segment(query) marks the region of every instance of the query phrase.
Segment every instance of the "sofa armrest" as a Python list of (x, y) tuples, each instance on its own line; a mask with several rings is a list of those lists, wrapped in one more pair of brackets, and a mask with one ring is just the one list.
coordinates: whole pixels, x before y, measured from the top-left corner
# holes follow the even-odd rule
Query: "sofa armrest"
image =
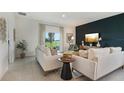
[(123, 66), (124, 62), (123, 58), (124, 58), (122, 53), (111, 53), (113, 54), (103, 55), (98, 56), (98, 60), (97, 71), (97, 78), (99, 78), (107, 74), (120, 67)]
[(52, 61), (57, 61), (58, 58), (62, 56), (60, 55), (55, 55), (51, 56), (44, 56), (46, 61), (49, 61), (47, 62)]
[(72, 56), (74, 57), (76, 61), (72, 63), (74, 64), (72, 64), (73, 69), (77, 70), (78, 71), (88, 77), (93, 80), (96, 80), (96, 72), (97, 62), (95, 62), (91, 60), (81, 57), (77, 56)]
[[(121, 52), (119, 53), (113, 53), (105, 55), (100, 55), (97, 57), (98, 61), (98, 63), (108, 63), (112, 61), (113, 62), (115, 62), (124, 64), (123, 58), (124, 60), (124, 56)], [(118, 61), (119, 61), (120, 62), (118, 62)]]
[(40, 64), (42, 67), (44, 71), (48, 71), (60, 68), (61, 66), (61, 62), (57, 62), (57, 58), (61, 57), (58, 55), (54, 55), (56, 56), (44, 56), (44, 60), (40, 62)]

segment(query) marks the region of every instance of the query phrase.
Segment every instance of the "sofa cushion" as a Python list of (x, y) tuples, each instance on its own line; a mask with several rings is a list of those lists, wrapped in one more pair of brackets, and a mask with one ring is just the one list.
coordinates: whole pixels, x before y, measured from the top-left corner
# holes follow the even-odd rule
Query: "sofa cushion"
[(105, 55), (110, 54), (110, 48), (90, 48), (88, 51), (88, 59), (92, 60), (93, 61), (97, 61), (97, 58), (102, 55), (102, 56)]
[(86, 58), (88, 58), (88, 50), (79, 50), (79, 56)]
[(50, 49), (51, 51), (51, 55), (57, 55), (57, 49), (52, 48)]
[(41, 51), (44, 51), (45, 45), (43, 45), (39, 44), (38, 47)]
[(41, 51), (42, 52), (47, 56), (51, 56), (51, 53), (50, 48), (45, 47), (45, 45), (38, 45), (38, 47)]
[(122, 48), (120, 47), (110, 47), (110, 53), (118, 53), (122, 51)]
[(43, 52), (47, 55), (45, 56), (51, 56), (51, 53), (50, 48), (45, 47)]

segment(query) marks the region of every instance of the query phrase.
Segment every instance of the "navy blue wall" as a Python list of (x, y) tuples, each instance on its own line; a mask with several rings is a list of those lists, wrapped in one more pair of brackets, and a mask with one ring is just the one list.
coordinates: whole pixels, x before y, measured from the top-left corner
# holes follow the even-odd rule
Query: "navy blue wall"
[(100, 37), (101, 36), (103, 40), (102, 39), (101, 44), (103, 47), (116, 46), (122, 46), (124, 50), (124, 13), (122, 14), (117, 15), (107, 18), (96, 21), (83, 25), (77, 26), (76, 29), (76, 41), (77, 45), (81, 45), (81, 41), (84, 40), (85, 34), (92, 33), (100, 33)]

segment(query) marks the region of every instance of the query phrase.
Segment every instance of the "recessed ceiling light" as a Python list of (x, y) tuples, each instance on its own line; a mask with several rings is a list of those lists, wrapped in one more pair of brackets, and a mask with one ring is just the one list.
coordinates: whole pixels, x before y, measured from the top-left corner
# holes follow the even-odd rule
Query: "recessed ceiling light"
[(65, 18), (67, 16), (64, 14), (62, 14), (62, 18)]

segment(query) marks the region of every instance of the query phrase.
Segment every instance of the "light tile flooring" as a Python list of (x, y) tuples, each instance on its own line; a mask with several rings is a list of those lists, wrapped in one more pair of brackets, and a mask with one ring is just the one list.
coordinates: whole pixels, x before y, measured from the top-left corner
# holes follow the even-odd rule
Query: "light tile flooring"
[[(9, 69), (6, 73), (1, 80), (4, 81), (62, 81), (62, 79), (60, 77), (60, 70), (53, 71), (48, 73), (47, 76), (44, 76), (42, 70), (40, 66), (36, 61), (34, 57), (27, 57), (29, 58), (21, 59), (17, 59), (15, 62), (15, 63), (9, 65)], [(119, 69), (100, 79), (97, 81), (120, 81), (124, 80), (124, 69), (120, 69), (122, 68)], [(71, 79), (73, 80), (71, 81), (88, 81), (91, 79), (86, 78), (88, 77), (82, 76), (80, 77)]]

